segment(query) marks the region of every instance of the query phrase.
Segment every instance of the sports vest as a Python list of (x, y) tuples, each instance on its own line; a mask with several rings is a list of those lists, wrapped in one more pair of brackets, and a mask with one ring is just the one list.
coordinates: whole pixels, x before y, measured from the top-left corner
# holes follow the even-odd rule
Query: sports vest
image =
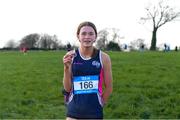
[(101, 99), (102, 93), (102, 85), (103, 75), (102, 71), (101, 52), (102, 51), (98, 50), (95, 56), (89, 59), (86, 59), (82, 57), (78, 49), (77, 51), (76, 49), (72, 64), (72, 89), (67, 105), (67, 116), (75, 118), (84, 118), (99, 119), (103, 118), (102, 97)]

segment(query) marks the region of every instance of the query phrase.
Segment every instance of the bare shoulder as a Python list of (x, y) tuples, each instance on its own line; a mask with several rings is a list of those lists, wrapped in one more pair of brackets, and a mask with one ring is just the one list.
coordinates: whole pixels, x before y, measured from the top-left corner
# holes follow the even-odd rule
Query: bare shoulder
[(102, 54), (101, 55), (103, 64), (110, 63), (111, 61), (111, 60), (108, 54), (102, 51), (101, 52)]

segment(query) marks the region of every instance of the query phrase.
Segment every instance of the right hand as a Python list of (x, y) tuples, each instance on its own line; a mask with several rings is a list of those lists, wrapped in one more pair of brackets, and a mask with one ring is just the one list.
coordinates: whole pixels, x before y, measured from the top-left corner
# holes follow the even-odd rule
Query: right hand
[(63, 59), (64, 67), (69, 68), (70, 68), (70, 67), (72, 63), (73, 58), (75, 54), (75, 52), (74, 51), (70, 51), (64, 55)]

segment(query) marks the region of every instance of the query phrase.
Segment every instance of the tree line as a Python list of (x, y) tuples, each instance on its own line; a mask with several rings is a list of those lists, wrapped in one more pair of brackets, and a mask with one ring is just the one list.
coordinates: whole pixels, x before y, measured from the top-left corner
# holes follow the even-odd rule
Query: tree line
[(25, 36), (19, 41), (17, 42), (19, 43), (14, 42), (14, 40), (10, 40), (7, 42), (5, 47), (3, 48), (6, 49), (19, 49), (24, 47), (31, 50), (35, 50), (42, 49), (47, 50), (56, 49), (60, 47), (61, 43), (58, 39), (56, 35), (50, 36), (52, 35), (47, 34), (43, 34), (34, 33), (30, 34), (29, 34)]
[[(69, 44), (71, 43), (65, 44), (67, 45), (62, 44), (61, 40), (58, 39), (57, 35), (53, 35), (53, 36), (47, 34), (43, 34), (33, 33), (25, 36), (17, 43), (13, 40), (9, 40), (6, 44), (7, 45), (3, 48), (1, 49), (8, 50), (12, 50), (17, 49), (17, 50), (24, 47), (30, 50), (55, 50), (68, 49), (66, 48), (71, 47), (74, 48), (78, 46), (74, 45)], [(99, 32), (98, 31), (98, 36), (96, 44), (96, 47), (100, 49), (107, 50), (119, 50), (121, 49), (119, 43), (115, 40), (120, 37), (119, 36), (118, 29), (116, 29), (116, 32), (111, 33), (110, 29), (111, 30), (115, 30), (115, 28), (109, 28), (104, 29)], [(108, 39), (109, 36), (114, 36), (112, 39)]]

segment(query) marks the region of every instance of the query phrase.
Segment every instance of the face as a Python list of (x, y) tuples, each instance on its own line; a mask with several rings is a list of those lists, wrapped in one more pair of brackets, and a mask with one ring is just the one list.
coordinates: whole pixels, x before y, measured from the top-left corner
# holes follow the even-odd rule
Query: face
[(80, 30), (78, 37), (78, 38), (80, 42), (81, 46), (86, 47), (92, 47), (92, 46), (96, 39), (96, 35), (94, 29), (92, 27), (88, 26), (83, 26)]

